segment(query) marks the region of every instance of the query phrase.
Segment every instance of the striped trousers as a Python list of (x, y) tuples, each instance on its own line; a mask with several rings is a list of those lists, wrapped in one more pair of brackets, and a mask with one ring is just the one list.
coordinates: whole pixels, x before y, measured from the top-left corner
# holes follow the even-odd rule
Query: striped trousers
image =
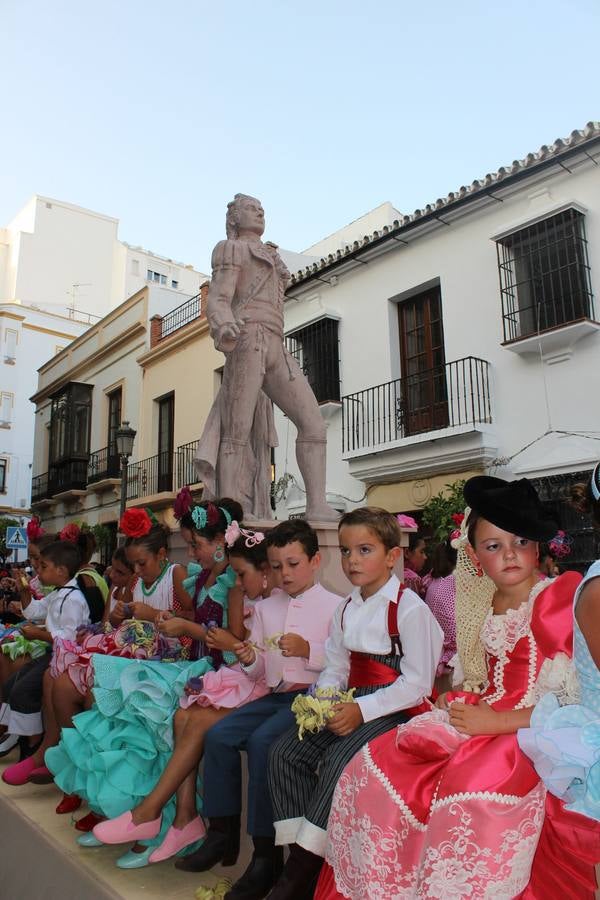
[(269, 759), (269, 785), (275, 820), (276, 844), (297, 843), (314, 853), (323, 856), (325, 852), (326, 830), (334, 789), (343, 769), (356, 753), (369, 741), (407, 721), (408, 717), (404, 712), (398, 712), (363, 724), (348, 736), (338, 737), (326, 729), (316, 734), (306, 736), (300, 741), (295, 728), (285, 733), (272, 746)]

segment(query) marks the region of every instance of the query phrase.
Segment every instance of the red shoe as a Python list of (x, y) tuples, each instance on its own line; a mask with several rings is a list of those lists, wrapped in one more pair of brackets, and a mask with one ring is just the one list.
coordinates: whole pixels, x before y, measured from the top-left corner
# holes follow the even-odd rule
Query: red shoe
[(68, 795), (64, 794), (62, 800), (57, 806), (55, 810), (57, 814), (67, 814), (76, 811), (81, 805), (82, 801), (80, 797), (76, 795)]
[(86, 816), (75, 822), (75, 829), (82, 832), (91, 832), (94, 827), (105, 819), (103, 816), (98, 815), (93, 812), (89, 812)]

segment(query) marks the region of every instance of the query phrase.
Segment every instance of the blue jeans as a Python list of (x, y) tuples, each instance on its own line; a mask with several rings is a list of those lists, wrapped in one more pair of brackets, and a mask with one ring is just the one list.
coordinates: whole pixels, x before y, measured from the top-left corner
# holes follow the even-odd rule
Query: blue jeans
[(234, 711), (209, 729), (205, 736), (203, 782), (203, 813), (209, 817), (233, 816), (241, 813), (241, 765), (240, 750), (246, 750), (249, 776), (247, 830), (253, 836), (274, 837), (272, 808), (267, 779), (269, 750), (274, 741), (295, 723), (295, 718), (290, 709), (291, 703), (298, 691), (267, 695)]

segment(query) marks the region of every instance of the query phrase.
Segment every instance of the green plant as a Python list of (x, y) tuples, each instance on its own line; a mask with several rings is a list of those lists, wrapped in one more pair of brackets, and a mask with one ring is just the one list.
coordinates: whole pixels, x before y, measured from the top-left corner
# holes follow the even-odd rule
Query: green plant
[(431, 528), (435, 539), (440, 542), (446, 539), (456, 527), (451, 515), (463, 512), (465, 504), (463, 495), (464, 479), (445, 485), (441, 492), (431, 497), (423, 508), (422, 519), (423, 524)]
[(97, 549), (101, 550), (110, 546), (113, 539), (113, 532), (105, 525), (98, 523), (90, 527), (95, 539), (97, 548)]

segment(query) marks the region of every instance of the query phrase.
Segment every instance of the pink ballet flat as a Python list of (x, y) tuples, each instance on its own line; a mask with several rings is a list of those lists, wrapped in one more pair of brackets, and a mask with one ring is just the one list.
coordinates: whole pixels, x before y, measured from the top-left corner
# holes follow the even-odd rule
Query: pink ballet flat
[(2, 780), (6, 783), (14, 786), (27, 784), (30, 774), (38, 767), (32, 757), (28, 757), (20, 762), (9, 766), (2, 772)]
[(163, 842), (153, 851), (149, 857), (149, 863), (156, 863), (167, 859), (175, 855), (188, 846), (203, 838), (206, 834), (206, 828), (201, 818), (197, 817), (190, 822), (182, 829), (178, 829), (173, 826), (169, 828)]
[(105, 844), (113, 844), (126, 843), (131, 841), (152, 839), (158, 835), (161, 825), (161, 816), (154, 820), (136, 826), (132, 820), (131, 811), (126, 811), (118, 817), (101, 822), (94, 826), (93, 835)]

